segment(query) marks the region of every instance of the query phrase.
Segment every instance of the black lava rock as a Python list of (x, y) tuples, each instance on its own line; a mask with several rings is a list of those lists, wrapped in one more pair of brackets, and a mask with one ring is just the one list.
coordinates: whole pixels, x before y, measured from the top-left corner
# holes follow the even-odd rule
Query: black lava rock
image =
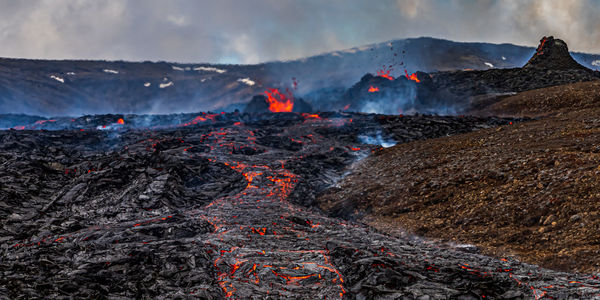
[(578, 63), (572, 58), (569, 52), (567, 44), (562, 39), (556, 39), (552, 36), (547, 37), (545, 35), (541, 40), (536, 52), (523, 68), (533, 68), (557, 70), (568, 70), (575, 69), (591, 71)]

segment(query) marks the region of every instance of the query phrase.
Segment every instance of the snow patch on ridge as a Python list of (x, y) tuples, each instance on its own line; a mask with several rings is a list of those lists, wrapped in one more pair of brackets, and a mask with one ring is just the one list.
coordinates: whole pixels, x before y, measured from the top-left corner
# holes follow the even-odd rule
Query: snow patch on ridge
[(212, 67), (204, 67), (200, 66), (202, 67), (196, 67), (192, 69), (196, 71), (201, 71), (216, 72), (220, 74), (224, 73), (228, 70), (222, 69), (220, 69)]
[(110, 69), (104, 69), (103, 72), (108, 73), (115, 74), (119, 74), (119, 71)]
[(191, 69), (192, 68), (188, 67), (183, 68), (185, 67), (172, 66), (172, 69), (178, 71), (191, 71)]
[(595, 66), (600, 67), (600, 60), (596, 60), (591, 63), (594, 67)]
[(251, 80), (250, 80), (249, 76), (248, 78), (241, 78), (236, 81), (244, 83), (247, 85), (251, 86), (255, 85), (255, 81)]
[(50, 78), (60, 82), (63, 83), (64, 83), (64, 79), (60, 77), (53, 75), (51, 75)]
[(485, 62), (484, 64), (489, 67), (492, 68), (494, 68), (494, 65), (488, 62)]
[(159, 85), (159, 89), (160, 87), (161, 89), (169, 87), (174, 85), (175, 84), (171, 81), (167, 82), (169, 83), (162, 83)]

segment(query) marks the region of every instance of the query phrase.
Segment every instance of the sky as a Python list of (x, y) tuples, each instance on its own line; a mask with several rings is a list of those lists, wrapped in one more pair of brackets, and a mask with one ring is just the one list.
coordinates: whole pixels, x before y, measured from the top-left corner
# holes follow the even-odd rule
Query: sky
[(536, 46), (543, 35), (553, 35), (566, 41), (571, 50), (600, 54), (600, 0), (307, 0), (23, 0), (0, 0), (0, 57), (47, 59), (105, 59), (109, 60), (191, 62), (251, 64), (268, 61), (295, 59), (337, 50), (402, 38), (428, 36), (458, 41), (470, 41), (514, 44)]

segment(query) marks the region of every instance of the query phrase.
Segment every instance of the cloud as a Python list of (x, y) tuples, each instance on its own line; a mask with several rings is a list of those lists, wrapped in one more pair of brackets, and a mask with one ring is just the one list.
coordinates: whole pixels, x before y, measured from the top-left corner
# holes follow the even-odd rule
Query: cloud
[(432, 36), (462, 41), (505, 42), (535, 46), (542, 35), (553, 35), (566, 40), (572, 50), (600, 53), (600, 17), (600, 0), (577, 0), (555, 1), (533, 0), (380, 0), (376, 1), (362, 0), (243, 0), (196, 1), (124, 0), (120, 1), (100, 0), (32, 0), (24, 1), (0, 0), (0, 55), (5, 57), (94, 59), (159, 60), (186, 62), (215, 62), (254, 63), (272, 60), (291, 59), (398, 38), (425, 36)]

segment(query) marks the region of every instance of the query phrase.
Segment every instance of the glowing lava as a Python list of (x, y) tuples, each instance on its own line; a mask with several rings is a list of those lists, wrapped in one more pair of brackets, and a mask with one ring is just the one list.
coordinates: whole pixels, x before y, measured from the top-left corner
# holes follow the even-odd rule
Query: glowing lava
[(547, 40), (547, 37), (544, 36), (540, 44), (536, 50), (536, 55), (541, 55), (545, 52), (541, 51), (543, 50), (543, 47)]
[(40, 125), (41, 125), (47, 122), (56, 122), (56, 120), (39, 120), (35, 122), (35, 124)]
[(377, 76), (383, 77), (389, 80), (394, 80), (394, 76), (393, 78), (390, 74), (391, 70), (392, 71), (391, 67), (390, 69), (386, 69), (385, 67), (382, 69), (377, 71)]
[(192, 120), (189, 122), (178, 125), (181, 126), (186, 126), (195, 125), (201, 122), (205, 122), (209, 120), (210, 120), (213, 122), (215, 122), (217, 117), (220, 115), (216, 114), (209, 114), (203, 113), (203, 115), (201, 116), (197, 116)]
[(372, 93), (380, 91), (379, 90), (379, 88), (377, 87), (370, 86), (370, 89), (369, 87), (368, 92)]
[(307, 119), (321, 119), (321, 118), (318, 114), (314, 114), (302, 113), (302, 116)]
[(267, 101), (269, 105), (269, 110), (272, 112), (291, 112), (294, 105), (293, 98), (291, 94), (287, 96), (283, 94), (277, 89), (270, 89), (270, 91), (264, 91), (267, 96)]
[(123, 125), (124, 123), (124, 119), (120, 118), (119, 118), (117, 122), (119, 124)]
[(421, 81), (418, 78), (416, 73), (413, 73), (409, 75), (408, 71), (406, 69), (405, 71), (405, 75), (407, 79), (414, 81), (419, 83)]

